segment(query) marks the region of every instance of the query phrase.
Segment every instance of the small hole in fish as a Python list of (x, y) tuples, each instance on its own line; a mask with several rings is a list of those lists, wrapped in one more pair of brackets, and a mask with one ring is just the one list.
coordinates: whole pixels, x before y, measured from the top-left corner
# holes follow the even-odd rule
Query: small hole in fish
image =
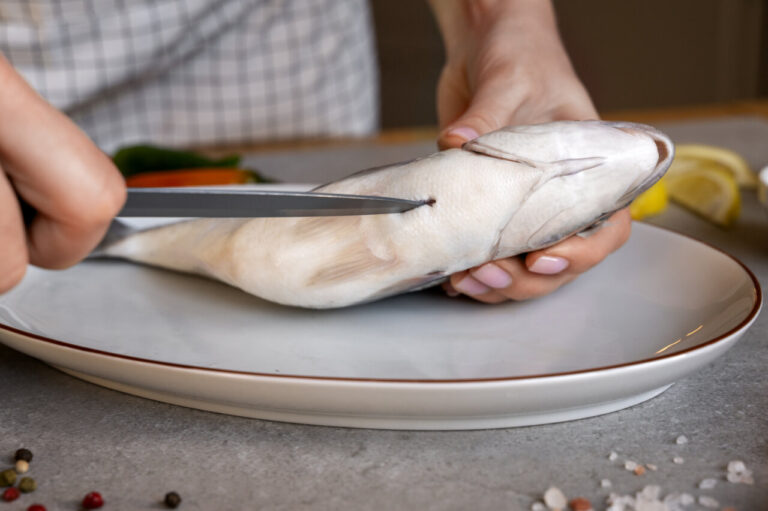
[(432, 197), (431, 197), (424, 201), (424, 204), (429, 206), (431, 207), (436, 203), (436, 199)]

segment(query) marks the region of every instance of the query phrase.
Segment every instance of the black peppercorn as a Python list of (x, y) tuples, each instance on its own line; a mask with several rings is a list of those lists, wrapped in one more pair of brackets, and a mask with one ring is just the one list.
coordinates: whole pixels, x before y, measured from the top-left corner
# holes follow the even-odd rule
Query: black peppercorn
[(180, 504), (182, 500), (179, 494), (175, 492), (170, 492), (165, 495), (164, 502), (167, 507), (176, 509)]
[(31, 451), (25, 448), (20, 448), (15, 452), (14, 461), (23, 460), (27, 462), (31, 462), (33, 455)]

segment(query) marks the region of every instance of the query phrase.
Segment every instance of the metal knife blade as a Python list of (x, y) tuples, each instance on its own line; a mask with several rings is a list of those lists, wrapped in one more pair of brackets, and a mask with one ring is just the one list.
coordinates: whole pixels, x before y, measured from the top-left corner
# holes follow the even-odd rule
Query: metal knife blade
[(285, 191), (192, 189), (194, 188), (129, 188), (126, 204), (118, 215), (124, 217), (190, 217), (229, 218), (328, 216), (383, 214), (404, 212), (427, 203), (424, 201), (417, 201), (386, 197)]

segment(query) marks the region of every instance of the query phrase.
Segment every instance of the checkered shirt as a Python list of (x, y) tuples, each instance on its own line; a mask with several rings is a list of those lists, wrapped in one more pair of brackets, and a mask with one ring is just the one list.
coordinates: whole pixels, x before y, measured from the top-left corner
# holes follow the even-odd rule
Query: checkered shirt
[(0, 5), (0, 50), (23, 77), (48, 101), (71, 117), (104, 151), (111, 152), (121, 145), (145, 142), (173, 146), (225, 145), (267, 140), (323, 136), (363, 136), (378, 129), (378, 79), (371, 17), (366, 0), (1, 0)]

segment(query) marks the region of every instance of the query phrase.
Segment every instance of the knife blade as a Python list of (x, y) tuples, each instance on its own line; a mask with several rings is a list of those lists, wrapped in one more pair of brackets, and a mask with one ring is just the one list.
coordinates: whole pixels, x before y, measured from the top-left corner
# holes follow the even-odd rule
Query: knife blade
[(128, 217), (170, 217), (245, 218), (270, 217), (335, 216), (401, 213), (425, 204), (428, 202), (386, 197), (306, 192), (283, 191), (194, 189), (190, 188), (129, 188), (125, 205), (117, 216)]

